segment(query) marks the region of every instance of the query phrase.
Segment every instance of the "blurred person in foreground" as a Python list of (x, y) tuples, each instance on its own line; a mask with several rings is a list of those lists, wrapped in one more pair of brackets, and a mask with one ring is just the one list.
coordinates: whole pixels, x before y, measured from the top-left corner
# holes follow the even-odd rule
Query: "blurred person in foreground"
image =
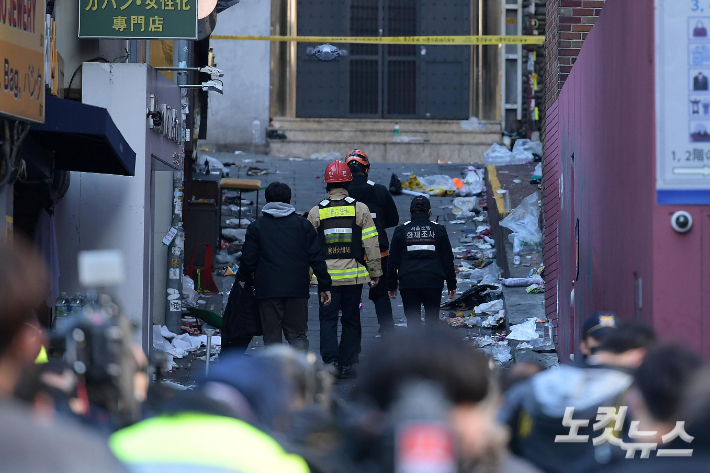
[(13, 243), (0, 242), (0, 323), (2, 327), (0, 334), (0, 456), (3, 472), (121, 472), (125, 470), (108, 449), (105, 442), (101, 437), (83, 430), (78, 426), (67, 420), (52, 419), (52, 415), (41, 415), (42, 411), (32, 411), (12, 398), (24, 371), (32, 368), (39, 352), (44, 336), (37, 323), (33, 311), (46, 297), (48, 289), (46, 269), (43, 260), (28, 245), (16, 238)]
[[(515, 386), (506, 394), (499, 418), (511, 427), (511, 450), (547, 472), (562, 473), (572, 472), (579, 473), (593, 471), (625, 455), (621, 448), (604, 443), (595, 447), (590, 439), (599, 435), (592, 430), (600, 407), (628, 406), (628, 394), (633, 381), (633, 370), (638, 368), (647, 352), (655, 342), (655, 335), (651, 329), (641, 324), (621, 324), (605, 337), (603, 341), (587, 359), (586, 365), (562, 365), (558, 368), (542, 372)], [(590, 435), (589, 442), (556, 442), (557, 436), (570, 436), (569, 419), (565, 420), (568, 408), (573, 408), (572, 420), (589, 420), (587, 427), (579, 427), (579, 435)], [(628, 431), (628, 423), (617, 434), (624, 437)]]
[[(427, 327), (427, 329), (417, 328), (395, 334), (389, 343), (377, 346), (354, 393), (355, 397), (365, 408), (359, 422), (358, 435), (353, 435), (353, 456), (361, 471), (378, 472), (401, 471), (405, 464), (419, 471), (445, 471), (432, 468), (427, 469), (430, 453), (437, 464), (448, 462), (451, 469), (445, 470), (472, 473), (530, 473), (539, 471), (526, 462), (511, 455), (506, 448), (508, 437), (505, 427), (497, 422), (498, 392), (488, 358), (453, 332), (443, 328)], [(406, 431), (408, 426), (423, 426), (419, 431)], [(450, 433), (453, 442), (447, 444), (445, 431)], [(440, 444), (429, 449), (431, 439)]]
[[(256, 357), (274, 362), (284, 379), (291, 384), (293, 395), (288, 404), (288, 413), (275, 428), (275, 438), (282, 440), (287, 450), (304, 457), (312, 473), (352, 472), (354, 466), (349, 462), (346, 452), (347, 441), (345, 440), (342, 421), (344, 417), (340, 411), (342, 403), (331, 398), (331, 390), (334, 382), (332, 370), (327, 366), (313, 353), (304, 353), (285, 346), (271, 346), (260, 352)], [(336, 410), (340, 415), (335, 417)]]
[[(699, 445), (703, 456), (702, 440), (688, 443), (682, 438), (675, 435), (678, 421), (690, 425), (696, 418), (695, 412), (683, 412), (684, 401), (691, 386), (702, 369), (703, 363), (699, 356), (686, 348), (676, 345), (664, 345), (651, 350), (634, 374), (634, 384), (629, 395), (628, 412), (624, 423), (636, 422), (638, 433), (645, 432), (649, 435), (638, 436), (630, 432), (629, 448), (635, 444), (652, 444), (656, 446), (650, 453), (648, 458), (641, 458), (641, 451), (634, 452), (634, 459), (619, 459), (612, 470), (604, 467), (603, 471), (627, 472), (668, 471), (679, 469), (686, 471), (708, 471), (707, 463), (703, 462), (703, 470), (689, 470), (685, 468), (694, 462), (688, 458), (658, 456), (659, 452), (669, 449), (693, 449)], [(710, 393), (705, 393), (701, 396), (706, 398)], [(705, 461), (710, 461), (706, 455)], [(706, 449), (704, 455), (709, 453)]]
[(287, 473), (306, 473), (310, 471), (303, 458), (286, 452), (272, 435), (273, 431), (285, 422), (294, 399), (293, 386), (276, 364), (267, 359), (240, 355), (226, 356), (212, 369), (207, 377), (195, 390), (176, 393), (172, 401), (166, 402), (162, 414), (118, 431), (111, 436), (109, 444), (116, 455), (134, 471), (144, 473), (174, 471), (210, 471), (252, 473), (282, 472)]

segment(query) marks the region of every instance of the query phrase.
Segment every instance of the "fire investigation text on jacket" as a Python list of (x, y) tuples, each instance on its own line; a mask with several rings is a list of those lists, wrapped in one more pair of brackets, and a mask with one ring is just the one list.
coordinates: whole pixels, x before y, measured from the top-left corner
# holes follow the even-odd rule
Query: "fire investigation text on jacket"
[(391, 242), (388, 272), (388, 290), (405, 289), (443, 288), (445, 280), (450, 291), (456, 288), (456, 278), (452, 248), (445, 227), (432, 222), (425, 213), (414, 213), (412, 220), (396, 228)]

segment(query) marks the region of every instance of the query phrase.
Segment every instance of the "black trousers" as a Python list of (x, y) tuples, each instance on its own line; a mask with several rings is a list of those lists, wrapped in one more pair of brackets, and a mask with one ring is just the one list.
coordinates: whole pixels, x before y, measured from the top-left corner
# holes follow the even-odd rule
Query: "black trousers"
[[(330, 305), (326, 306), (320, 305), (319, 311), (320, 327), (320, 345), (321, 355), (324, 363), (337, 363), (342, 366), (349, 366), (353, 364), (360, 350), (361, 338), (361, 326), (359, 305), (362, 294), (362, 285), (334, 286), (331, 290), (332, 300)], [(338, 314), (342, 310), (342, 331), (340, 343), (338, 343), (337, 333), (338, 325)]]
[(259, 300), (259, 309), (263, 332), (264, 345), (270, 345), (283, 343), (282, 332), (288, 343), (298, 349), (308, 350), (309, 344), (307, 337), (308, 323), (308, 299), (302, 298), (275, 298)]
[(394, 322), (392, 309), (390, 299), (387, 290), (386, 278), (387, 272), (388, 257), (382, 257), (381, 262), (384, 274), (379, 283), (376, 287), (369, 290), (369, 299), (374, 303), (378, 321), (380, 333), (391, 333), (394, 329)]
[(426, 325), (433, 326), (439, 324), (439, 315), (442, 296), (443, 286), (441, 288), (431, 289), (432, 288), (418, 289), (406, 289), (400, 290), (405, 314), (407, 320), (408, 326), (417, 326), (421, 324), (421, 307), (423, 304), (425, 311), (425, 317)]

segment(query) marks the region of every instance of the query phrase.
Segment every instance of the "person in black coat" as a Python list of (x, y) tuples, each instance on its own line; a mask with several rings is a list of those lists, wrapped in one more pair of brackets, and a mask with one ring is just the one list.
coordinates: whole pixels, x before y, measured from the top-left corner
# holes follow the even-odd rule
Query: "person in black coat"
[(421, 306), (424, 305), (426, 325), (438, 324), (441, 299), (444, 285), (446, 281), (450, 300), (456, 296), (456, 277), (453, 252), (445, 227), (431, 221), (431, 204), (428, 198), (418, 195), (412, 201), (410, 208), (412, 220), (396, 227), (391, 243), (388, 270), (388, 290), (391, 298), (396, 298), (398, 286), (401, 292), (405, 315), (409, 324), (420, 325)]
[[(399, 223), (399, 214), (395, 203), (388, 189), (384, 186), (368, 179), (370, 168), (370, 163), (366, 154), (361, 150), (355, 149), (346, 157), (346, 163), (352, 172), (353, 178), (348, 190), (350, 196), (367, 205), (377, 228), (383, 272), (387, 269), (389, 250), (389, 242), (386, 229), (396, 227)], [(379, 331), (383, 334), (390, 334), (394, 329), (394, 324), (392, 308), (385, 283), (369, 289), (369, 299), (374, 303), (379, 325)]]
[(263, 217), (250, 224), (247, 230), (240, 266), (237, 276), (238, 281), (245, 281), (254, 272), (254, 290), (258, 303), (265, 345), (282, 343), (282, 331), (289, 344), (307, 351), (308, 306), (310, 279), (309, 266), (317, 277), (321, 303), (329, 305), (331, 297), (330, 290), (332, 281), (326, 266), (323, 242), (310, 222), (297, 214), (291, 203), (291, 188), (284, 183), (274, 182), (268, 186), (265, 192), (267, 203), (262, 210)]

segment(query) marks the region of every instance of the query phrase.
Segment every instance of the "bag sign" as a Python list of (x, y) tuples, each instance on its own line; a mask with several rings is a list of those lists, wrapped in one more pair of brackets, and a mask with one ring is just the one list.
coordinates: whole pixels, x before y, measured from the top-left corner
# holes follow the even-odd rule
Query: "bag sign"
[(0, 0), (0, 60), (2, 69), (0, 81), (0, 114), (22, 120), (44, 123), (45, 87), (45, 2), (41, 0)]

